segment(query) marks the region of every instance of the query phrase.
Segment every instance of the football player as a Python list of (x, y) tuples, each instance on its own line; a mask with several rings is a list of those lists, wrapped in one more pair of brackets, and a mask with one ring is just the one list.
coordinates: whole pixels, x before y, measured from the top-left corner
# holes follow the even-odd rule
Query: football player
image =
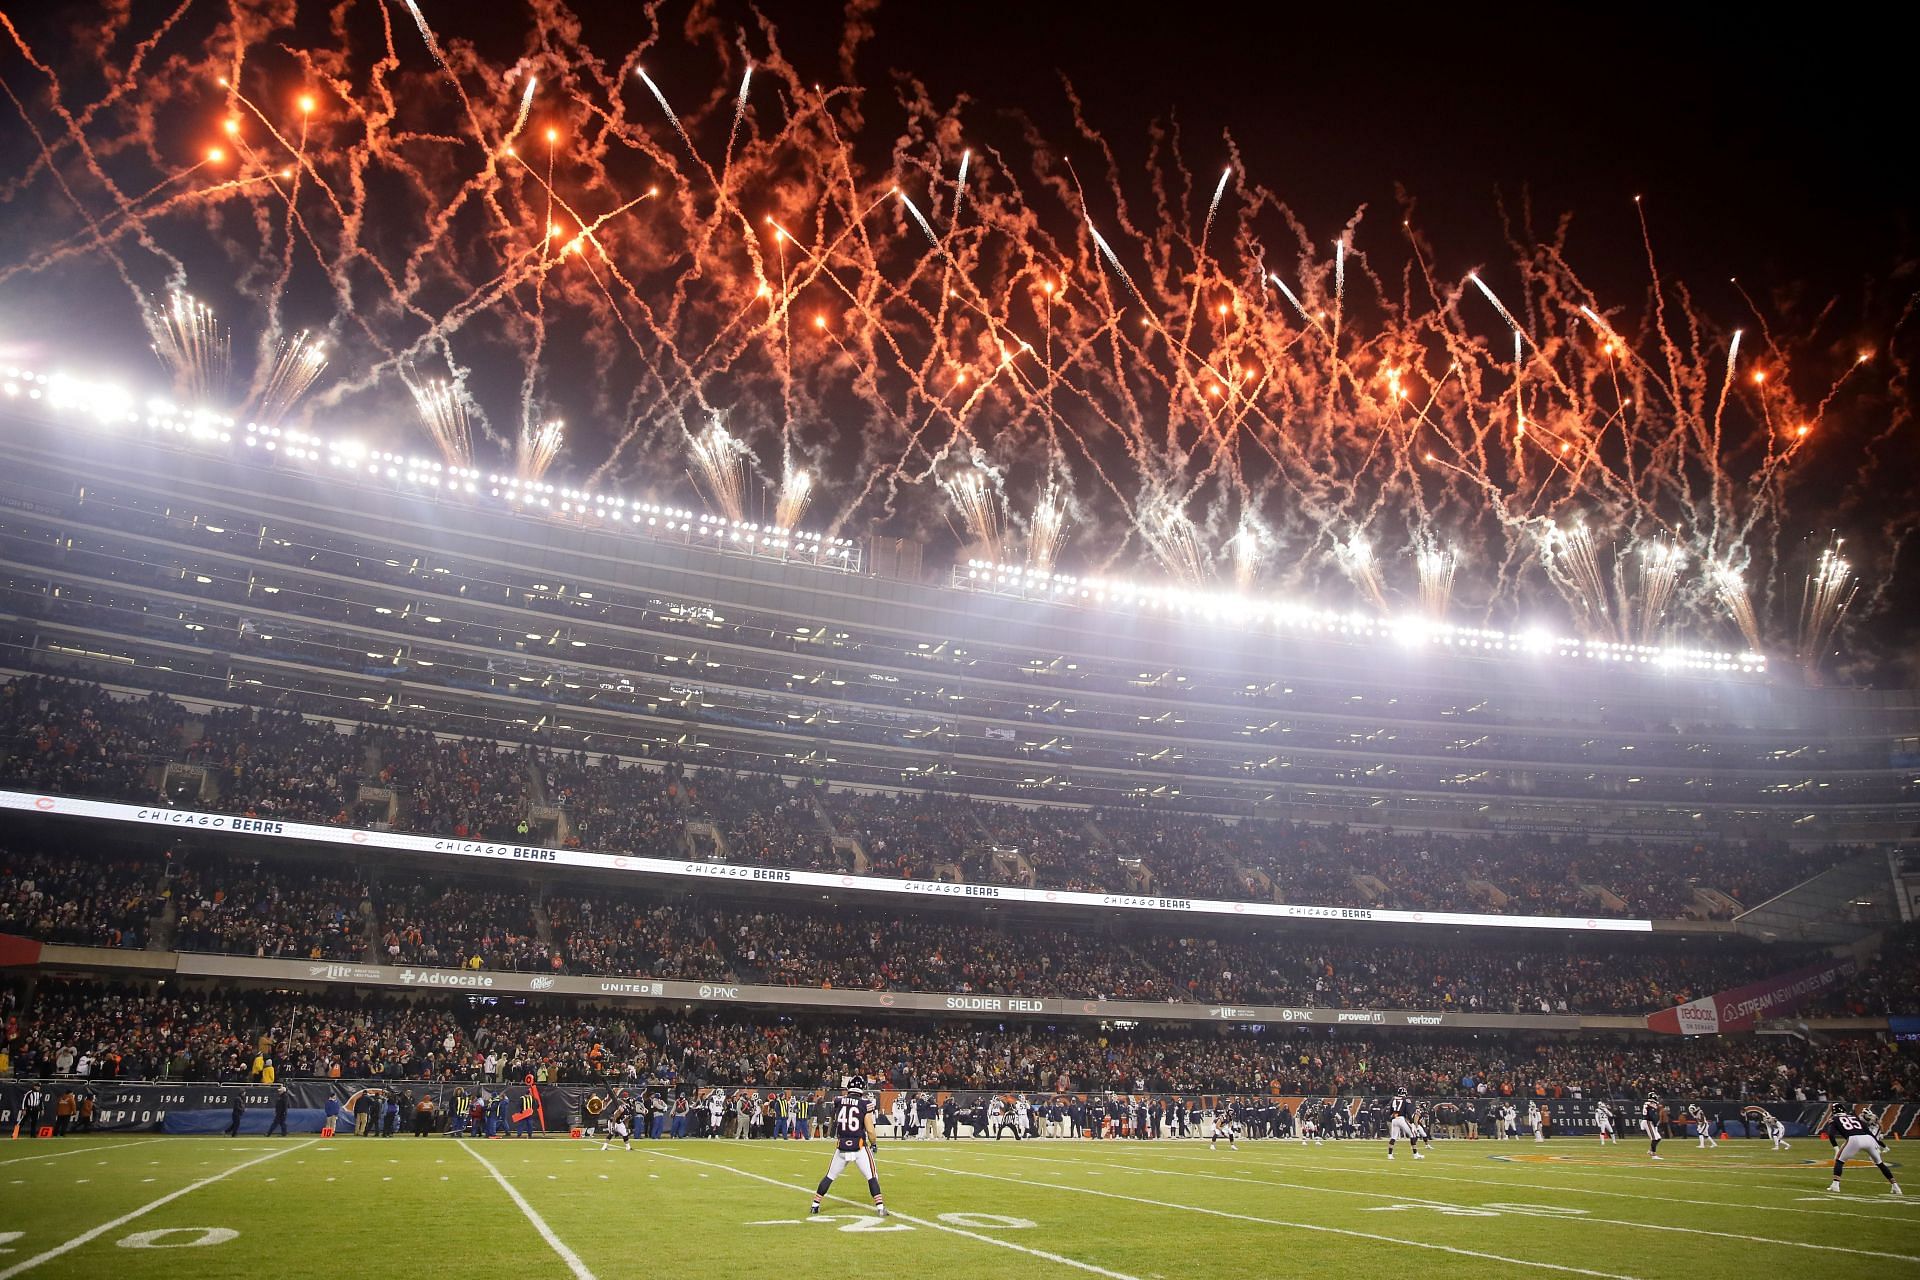
[(1711, 1147), (1717, 1148), (1718, 1142), (1711, 1132), (1712, 1120), (1697, 1103), (1690, 1103), (1686, 1110), (1687, 1115), (1696, 1127), (1699, 1148), (1704, 1149)]
[(1649, 1092), (1642, 1108), (1642, 1129), (1649, 1139), (1649, 1155), (1651, 1160), (1658, 1161), (1663, 1159), (1658, 1153), (1658, 1148), (1663, 1132), (1662, 1127), (1666, 1118), (1666, 1111), (1657, 1092)]
[(1217, 1141), (1224, 1137), (1228, 1142), (1231, 1150), (1237, 1150), (1237, 1143), (1235, 1139), (1235, 1127), (1224, 1101), (1217, 1103), (1211, 1115), (1211, 1131), (1209, 1135), (1209, 1150), (1217, 1150)]
[(1407, 1139), (1415, 1160), (1424, 1158), (1418, 1148), (1419, 1141), (1414, 1128), (1414, 1105), (1403, 1087), (1392, 1099), (1389, 1105), (1389, 1145), (1387, 1159), (1395, 1159), (1395, 1144), (1402, 1138)]
[(822, 1178), (812, 1199), (810, 1214), (818, 1215), (822, 1200), (836, 1178), (850, 1162), (864, 1175), (879, 1217), (888, 1217), (873, 1161), (876, 1138), (873, 1115), (876, 1106), (867, 1093), (864, 1079), (855, 1075), (848, 1081), (844, 1091), (829, 1104), (826, 1120), (837, 1142), (828, 1173)]
[(1609, 1103), (1601, 1099), (1595, 1106), (1594, 1119), (1599, 1138), (1604, 1147), (1610, 1138), (1616, 1146), (1618, 1139), (1614, 1127), (1613, 1112)]
[(1840, 1192), (1843, 1167), (1847, 1160), (1864, 1156), (1872, 1161), (1889, 1183), (1890, 1193), (1897, 1196), (1903, 1194), (1891, 1169), (1885, 1164), (1880, 1137), (1867, 1120), (1847, 1108), (1843, 1102), (1835, 1099), (1824, 1134), (1835, 1149), (1832, 1179), (1828, 1191)]
[(615, 1138), (621, 1140), (628, 1151), (632, 1150), (631, 1137), (634, 1108), (628, 1092), (622, 1089), (617, 1095), (607, 1121), (607, 1137), (603, 1139), (602, 1150), (607, 1151)]

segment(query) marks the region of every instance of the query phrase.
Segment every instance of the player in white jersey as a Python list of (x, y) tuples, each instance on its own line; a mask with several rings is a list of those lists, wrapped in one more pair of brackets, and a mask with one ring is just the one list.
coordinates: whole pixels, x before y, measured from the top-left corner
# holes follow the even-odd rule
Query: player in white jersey
[(1398, 1140), (1405, 1137), (1416, 1160), (1424, 1158), (1419, 1149), (1419, 1140), (1414, 1127), (1414, 1105), (1403, 1089), (1391, 1099), (1389, 1106), (1389, 1145), (1387, 1159), (1395, 1159), (1395, 1146)]
[(1658, 1153), (1658, 1146), (1663, 1136), (1663, 1128), (1667, 1114), (1658, 1094), (1650, 1091), (1641, 1109), (1641, 1128), (1650, 1141), (1649, 1152), (1650, 1159), (1656, 1161), (1664, 1160)]
[(617, 1139), (623, 1142), (626, 1150), (632, 1151), (631, 1135), (634, 1110), (632, 1103), (624, 1090), (617, 1096), (607, 1122), (607, 1137), (603, 1139), (602, 1152), (610, 1149), (611, 1142)]
[(1836, 1099), (1824, 1131), (1835, 1151), (1830, 1192), (1840, 1192), (1844, 1164), (1851, 1159), (1864, 1157), (1872, 1161), (1889, 1183), (1890, 1193), (1897, 1196), (1903, 1194), (1890, 1167), (1884, 1162), (1884, 1149), (1879, 1136), (1868, 1119), (1846, 1108), (1845, 1104)]
[(1499, 1112), (1501, 1140), (1518, 1140), (1517, 1122), (1518, 1114), (1517, 1109), (1510, 1104), (1502, 1107)]
[(1231, 1150), (1237, 1150), (1235, 1126), (1224, 1102), (1217, 1104), (1210, 1114), (1209, 1149), (1216, 1150), (1218, 1141), (1224, 1138), (1228, 1141)]
[(725, 1111), (725, 1095), (723, 1090), (716, 1088), (708, 1094), (707, 1105), (709, 1123), (706, 1137), (717, 1138), (721, 1136)]
[(824, 1126), (836, 1140), (836, 1146), (827, 1175), (821, 1180), (812, 1199), (810, 1214), (819, 1214), (822, 1201), (833, 1182), (848, 1164), (852, 1164), (864, 1175), (878, 1215), (885, 1218), (888, 1214), (877, 1178), (872, 1154), (877, 1144), (873, 1119), (875, 1104), (867, 1094), (864, 1078), (856, 1076), (849, 1080), (844, 1091), (828, 1105)]
[(1542, 1114), (1537, 1103), (1530, 1101), (1527, 1113), (1527, 1123), (1535, 1142), (1544, 1142)]
[(1034, 1136), (1031, 1121), (1031, 1106), (1024, 1094), (1016, 1094), (1014, 1106), (1014, 1115), (1017, 1139)]
[(1687, 1108), (1687, 1116), (1695, 1125), (1698, 1138), (1698, 1148), (1705, 1149), (1710, 1147), (1717, 1148), (1718, 1142), (1711, 1132), (1712, 1120), (1698, 1104), (1689, 1104)]
[(1614, 1116), (1611, 1106), (1603, 1099), (1595, 1104), (1594, 1120), (1602, 1146), (1610, 1139), (1617, 1146), (1618, 1140), (1614, 1125)]

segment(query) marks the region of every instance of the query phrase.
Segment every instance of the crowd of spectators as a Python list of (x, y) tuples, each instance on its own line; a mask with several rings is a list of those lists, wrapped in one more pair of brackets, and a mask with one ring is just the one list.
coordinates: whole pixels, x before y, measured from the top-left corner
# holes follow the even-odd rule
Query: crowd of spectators
[(449, 834), (459, 838), (514, 840), (527, 834), (527, 760), (520, 749), (486, 739), (444, 740), (430, 733), (390, 731), (380, 743), (379, 783), (402, 796), (399, 825), (408, 830)]
[(169, 889), (175, 909), (174, 946), (176, 950), (341, 961), (363, 961), (366, 957), (371, 909), (366, 889), (355, 877), (330, 874), (282, 860), (269, 863), (247, 862), (211, 856), (175, 859), (170, 869)]
[(1632, 1097), (1654, 1089), (1670, 1097), (1812, 1101), (1826, 1095), (1909, 1101), (1920, 1091), (1920, 1057), (1882, 1039), (1855, 1037), (1811, 1043), (1775, 1037), (1637, 1038), (1591, 1034), (1554, 1037), (1355, 1032), (1336, 1038), (1291, 1027), (1256, 1034), (1223, 1026), (1123, 1030), (1102, 1026), (803, 1019), (715, 1014), (622, 1013), (552, 1005), (481, 1006), (455, 999), (297, 998), (262, 992), (177, 992), (46, 981), (28, 1008), (7, 1018), (8, 1051), (17, 1075), (75, 1074), (83, 1061), (95, 1077), (245, 1080), (257, 1057), (272, 1057), (282, 1078), (379, 1076), (439, 1080), (535, 1078), (559, 1082), (619, 1078), (756, 1087), (814, 1087), (855, 1069), (900, 1087), (1261, 1093), (1284, 1095), (1384, 1094), (1403, 1089), (1430, 1096)]
[(557, 952), (563, 957), (565, 971), (578, 974), (629, 975), (688, 980), (735, 980), (734, 966), (718, 941), (719, 928), (713, 912), (700, 912), (631, 895), (611, 894), (592, 896), (552, 896), (545, 903)]
[(824, 803), (837, 831), (858, 841), (867, 856), (868, 874), (914, 879), (933, 879), (941, 866), (958, 865), (969, 845), (978, 841), (981, 833), (973, 817), (974, 806), (965, 798), (934, 793), (840, 791), (829, 795)]
[(572, 848), (617, 849), (655, 856), (676, 856), (683, 838), (684, 778), (676, 765), (644, 769), (607, 754), (591, 759), (583, 752), (543, 754), (535, 758), (546, 801), (566, 813), (569, 829), (564, 844)]
[(788, 787), (781, 778), (764, 775), (734, 774), (718, 770), (701, 770), (691, 776), (689, 792), (694, 812), (714, 826), (724, 842), (725, 861), (810, 870), (844, 870), (833, 852), (831, 833), (823, 829), (807, 792)]
[(161, 695), (135, 700), (116, 699), (96, 685), (25, 675), (0, 685), (0, 783), (14, 788), (58, 794), (152, 799), (157, 793), (157, 780), (151, 775), (177, 745), (179, 729), (186, 716), (180, 705)]
[(1177, 998), (1177, 984), (1117, 939), (1063, 927), (1024, 924), (1014, 931), (977, 923), (872, 913), (771, 910), (731, 914), (730, 942), (743, 965), (775, 984), (845, 989), (910, 990), (962, 993), (994, 992), (1161, 1001)]
[(386, 963), (476, 970), (485, 969), (543, 973), (560, 971), (565, 965), (561, 953), (540, 938), (531, 892), (523, 886), (488, 881), (484, 888), (435, 877), (384, 876), (374, 892), (380, 926), (379, 957)]
[(365, 724), (351, 732), (295, 713), (244, 709), (191, 716), (165, 696), (118, 702), (94, 686), (27, 676), (0, 687), (0, 725), (10, 746), (0, 783), (124, 799), (159, 799), (158, 767), (173, 758), (205, 763), (213, 776), (214, 808), (324, 822), (351, 823), (362, 783), (394, 791), (396, 827), (468, 838), (528, 840), (531, 771), (570, 820), (569, 844), (677, 855), (690, 817), (713, 823), (731, 860), (810, 869), (844, 869), (832, 836), (848, 835), (866, 851), (869, 873), (927, 879), (942, 873), (977, 881), (1030, 881), (1043, 887), (1217, 898), (1267, 898), (1329, 905), (1561, 915), (1724, 916), (1814, 874), (1847, 852), (1761, 843), (1679, 846), (1508, 835), (1392, 832), (1250, 820), (1233, 823), (1172, 811), (1017, 806), (944, 793), (838, 792), (818, 795), (833, 830), (822, 828), (814, 794), (792, 789), (781, 778), (711, 769), (649, 768), (575, 754), (542, 756), (488, 739), (453, 740), (419, 731)]
[(151, 919), (160, 911), (159, 870), (153, 863), (139, 860), (87, 858), (37, 849), (0, 848), (0, 931), (60, 944), (137, 949), (147, 946)]
[[(77, 851), (0, 855), (0, 928), (53, 942), (138, 946), (162, 905), (153, 886), (164, 884), (173, 906), (172, 950), (335, 960), (369, 959), (409, 965), (857, 989), (1330, 1008), (1545, 1014), (1643, 1014), (1813, 963), (1819, 951), (1728, 942), (1704, 947), (1600, 937), (1564, 940), (1432, 932), (1366, 941), (1315, 928), (1270, 929), (1248, 923), (1151, 916), (1063, 921), (1021, 920), (965, 908), (907, 910), (830, 904), (805, 897), (745, 898), (711, 887), (696, 898), (635, 888), (562, 886), (537, 870), (522, 878), (368, 870), (353, 862), (318, 865), (284, 855), (251, 862), (196, 850), (149, 861)], [(1893, 935), (1882, 956), (1845, 989), (1808, 1006), (1824, 1014), (1920, 1012), (1913, 929)]]
[(199, 737), (182, 745), (178, 758), (207, 767), (221, 809), (259, 816), (346, 822), (367, 755), (369, 736), (377, 738), (380, 731), (341, 732), (330, 720), (309, 720), (295, 712), (215, 708), (200, 719)]

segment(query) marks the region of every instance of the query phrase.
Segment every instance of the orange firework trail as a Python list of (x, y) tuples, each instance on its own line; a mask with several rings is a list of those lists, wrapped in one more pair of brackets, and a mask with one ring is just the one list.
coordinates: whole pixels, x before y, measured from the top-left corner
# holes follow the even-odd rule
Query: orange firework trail
[[(565, 467), (590, 486), (621, 480), (744, 517), (760, 475), (783, 528), (810, 511), (826, 528), (962, 539), (1038, 568), (1109, 570), (1146, 559), (1182, 581), (1313, 591), (1377, 608), (1530, 620), (1545, 597), (1594, 637), (1647, 638), (1694, 626), (1752, 646), (1772, 633), (1818, 658), (1848, 617), (1851, 587), (1805, 591), (1776, 548), (1798, 540), (1793, 505), (1811, 463), (1831, 460), (1882, 375), (1868, 361), (1825, 378), (1793, 367), (1822, 345), (1763, 317), (1736, 334), (1656, 270), (1644, 209), (1644, 301), (1601, 297), (1572, 266), (1565, 232), (1515, 231), (1508, 257), (1456, 275), (1410, 225), (1376, 237), (1358, 214), (1331, 234), (1307, 226), (1228, 148), (1214, 188), (1194, 183), (1175, 146), (1155, 145), (1144, 178), (1072, 106), (1073, 136), (1056, 140), (964, 99), (945, 105), (908, 77), (890, 99), (802, 77), (767, 30), (732, 30), (707, 11), (637, 43), (649, 63), (715, 86), (680, 114), (633, 54), (608, 58), (585, 47), (569, 11), (537, 0), (499, 57), (404, 1), (420, 39), (385, 5), (342, 8), (336, 21), (284, 24), (234, 6), (189, 43), (177, 9), (136, 51), (142, 81), (40, 56), (7, 24), (28, 68), (5, 84), (30, 140), (0, 199), (37, 216), (0, 219), (0, 288), (106, 270), (145, 299), (188, 289), (260, 335), (246, 386), (257, 417), (390, 417), (398, 404), (448, 462), (490, 451), (528, 480)], [(160, 307), (149, 318), (181, 395), (222, 402), (209, 336)], [(326, 340), (331, 380), (316, 390), (317, 344), (280, 331), (295, 302)], [(410, 392), (410, 369), (432, 361), (456, 388)], [(60, 77), (104, 85), (92, 102), (73, 101)], [(1040, 495), (1025, 517), (1008, 518), (1006, 494)]]

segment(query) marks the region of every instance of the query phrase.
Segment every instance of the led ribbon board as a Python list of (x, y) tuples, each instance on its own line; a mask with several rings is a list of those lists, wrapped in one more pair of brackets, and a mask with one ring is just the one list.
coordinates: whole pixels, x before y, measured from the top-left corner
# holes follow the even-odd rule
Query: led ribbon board
[(1103, 893), (876, 877), (715, 862), (704, 862), (359, 829), (13, 791), (0, 791), (0, 810), (263, 838), (299, 844), (326, 844), (466, 858), (490, 862), (516, 861), (648, 876), (788, 884), (850, 892), (1185, 913), (1254, 919), (1310, 920), (1590, 932), (1651, 933), (1650, 919), (1509, 915), (1250, 902)]

